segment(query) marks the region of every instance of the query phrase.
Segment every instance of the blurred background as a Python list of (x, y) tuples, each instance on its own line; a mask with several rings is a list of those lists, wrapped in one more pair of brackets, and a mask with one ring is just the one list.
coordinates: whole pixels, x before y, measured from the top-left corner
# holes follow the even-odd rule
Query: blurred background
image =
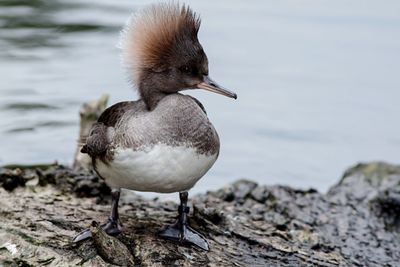
[[(400, 156), (400, 2), (363, 0), (315, 1), (270, 1), (205, 0), (199, 1), (184, 1), (203, 17), (199, 37), (209, 58), (211, 76), (222, 85), (236, 92), (239, 99), (235, 101), (212, 93), (188, 91), (203, 103), (222, 140), (222, 148), (219, 159), (211, 170), (192, 191), (202, 192), (220, 187), (239, 178), (249, 178), (264, 184), (282, 184), (325, 191), (336, 182), (347, 167), (360, 161), (381, 160), (398, 163)], [(83, 102), (95, 99), (106, 92), (111, 95), (109, 104), (138, 98), (128, 84), (117, 47), (119, 32), (132, 11), (154, 1), (56, 0), (0, 0), (0, 165), (12, 163), (38, 163), (58, 161), (67, 164), (72, 163), (78, 135), (79, 107)]]

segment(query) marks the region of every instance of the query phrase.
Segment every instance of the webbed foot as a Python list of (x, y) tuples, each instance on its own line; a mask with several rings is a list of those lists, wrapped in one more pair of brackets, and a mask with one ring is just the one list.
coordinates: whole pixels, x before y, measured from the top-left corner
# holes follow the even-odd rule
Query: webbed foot
[[(111, 235), (117, 235), (121, 233), (122, 231), (122, 227), (115, 221), (109, 218), (107, 222), (99, 226), (108, 234)], [(76, 243), (77, 242), (83, 241), (92, 237), (90, 229), (85, 229), (76, 236), (74, 237), (72, 241)]]
[(187, 207), (187, 203), (188, 193), (186, 192), (181, 192), (180, 197), (181, 203), (178, 209), (179, 214), (178, 219), (174, 224), (165, 226), (159, 231), (158, 235), (166, 239), (174, 241), (181, 244), (188, 245), (194, 245), (204, 250), (209, 251), (209, 246), (207, 241), (204, 236), (195, 230), (190, 227), (188, 223), (187, 216), (189, 212), (189, 207)]
[[(115, 190), (111, 192), (112, 199), (111, 210), (110, 215), (107, 222), (103, 224), (100, 226), (107, 234), (112, 235), (116, 235), (122, 232), (122, 227), (119, 222), (118, 205), (118, 203), (120, 195), (120, 190)], [(86, 229), (73, 238), (72, 242), (79, 242), (92, 237), (90, 229)]]
[(199, 233), (186, 224), (183, 225), (182, 226), (178, 220), (175, 224), (165, 226), (158, 234), (162, 237), (176, 242), (181, 244), (188, 245), (194, 245), (204, 250), (209, 251), (209, 246), (207, 240)]

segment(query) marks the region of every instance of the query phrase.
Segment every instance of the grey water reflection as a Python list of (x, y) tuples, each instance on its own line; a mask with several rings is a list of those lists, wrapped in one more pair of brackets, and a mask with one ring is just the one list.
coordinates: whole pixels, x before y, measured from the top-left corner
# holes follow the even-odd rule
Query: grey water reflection
[(117, 31), (120, 27), (116, 25), (113, 26), (94, 22), (74, 21), (65, 20), (57, 15), (87, 8), (92, 8), (88, 4), (76, 3), (67, 3), (64, 1), (57, 1), (31, 0), (27, 1), (13, 0), (2, 0), (0, 3), (1, 13), (0, 11), (1, 41), (5, 47), (10, 46), (14, 48), (27, 49), (52, 47), (53, 48), (60, 48), (66, 45), (59, 39), (60, 35), (89, 31)]
[[(400, 2), (396, 1), (296, 1), (242, 1), (234, 0), (208, 1), (187, 1), (203, 18), (200, 39), (209, 57), (211, 74), (222, 85), (237, 92), (239, 97), (237, 102), (202, 92), (188, 92), (202, 101), (222, 140), (222, 149), (219, 161), (193, 191), (203, 191), (219, 187), (241, 177), (247, 177), (265, 184), (279, 183), (325, 190), (338, 179), (345, 168), (359, 161), (376, 160), (399, 161), (400, 133), (399, 115), (400, 83), (398, 72), (400, 68)], [(117, 46), (120, 29), (132, 11), (153, 1), (59, 0), (0, 0), (0, 164), (48, 162), (56, 159), (65, 163), (71, 163), (78, 132), (78, 110), (81, 103), (96, 98), (105, 92), (111, 94), (111, 103), (137, 97), (126, 81), (125, 71), (121, 66)]]

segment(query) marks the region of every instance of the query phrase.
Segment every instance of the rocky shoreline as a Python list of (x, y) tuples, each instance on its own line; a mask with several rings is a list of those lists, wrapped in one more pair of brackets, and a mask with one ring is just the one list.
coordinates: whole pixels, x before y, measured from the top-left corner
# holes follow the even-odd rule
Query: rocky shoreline
[[(325, 194), (312, 190), (299, 190), (284, 186), (263, 186), (247, 180), (241, 180), (219, 190), (191, 197), (191, 224), (206, 236), (212, 249), (208, 253), (196, 248), (185, 247), (157, 238), (156, 234), (162, 225), (173, 222), (177, 207), (177, 203), (143, 199), (137, 195), (119, 204), (124, 233), (115, 238), (105, 235), (92, 221), (102, 222), (107, 218), (111, 192), (104, 182), (91, 173), (74, 171), (67, 167), (58, 165), (28, 166), (10, 166), (0, 169), (0, 266), (213, 266), (398, 266), (400, 259), (400, 167), (379, 162), (360, 164), (346, 171), (342, 179)], [(71, 243), (71, 239), (77, 232), (90, 226), (95, 236), (94, 240), (76, 244)]]

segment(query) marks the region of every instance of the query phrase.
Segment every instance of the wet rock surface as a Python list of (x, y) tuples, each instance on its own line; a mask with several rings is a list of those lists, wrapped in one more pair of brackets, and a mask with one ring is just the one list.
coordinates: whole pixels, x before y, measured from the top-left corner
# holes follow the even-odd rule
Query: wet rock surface
[[(206, 236), (210, 244), (211, 252), (205, 252), (196, 248), (180, 246), (157, 237), (157, 232), (163, 225), (175, 221), (177, 203), (143, 199), (136, 195), (120, 202), (120, 213), (124, 233), (116, 237), (109, 237), (91, 221), (104, 222), (109, 212), (110, 191), (104, 183), (93, 174), (75, 172), (66, 167), (55, 165), (24, 168), (20, 166), (0, 169), (0, 266), (172, 266), (370, 266), (398, 266), (400, 258), (400, 167), (377, 162), (368, 164), (360, 164), (348, 170), (339, 183), (331, 188), (326, 195), (313, 190), (299, 190), (284, 186), (261, 186), (251, 181), (241, 180), (217, 191), (191, 197), (191, 225)], [(80, 230), (90, 227), (95, 239), (74, 245), (71, 240)]]

